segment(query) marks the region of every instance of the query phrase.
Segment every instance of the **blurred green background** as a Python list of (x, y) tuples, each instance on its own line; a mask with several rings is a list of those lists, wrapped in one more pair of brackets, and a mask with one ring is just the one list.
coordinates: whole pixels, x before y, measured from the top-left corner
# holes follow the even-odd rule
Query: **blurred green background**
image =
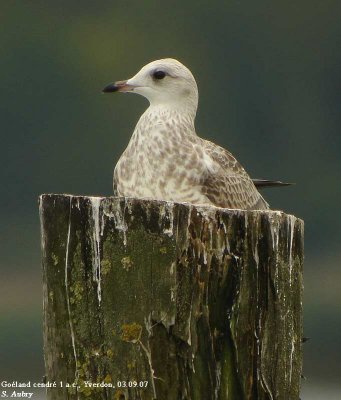
[(45, 192), (102, 195), (111, 195), (113, 167), (128, 141), (138, 118), (148, 104), (142, 97), (127, 95), (101, 95), (101, 89), (111, 81), (130, 77), (151, 60), (166, 57), (177, 58), (190, 68), (197, 79), (200, 95), (197, 130), (201, 136), (216, 142), (232, 151), (253, 177), (297, 182), (295, 187), (267, 190), (264, 194), (274, 208), (283, 209), (304, 219), (306, 224), (306, 247), (304, 313), (305, 335), (313, 338), (305, 346), (303, 399), (341, 399), (340, 364), (341, 360), (340, 229), (339, 209), (341, 190), (340, 128), (341, 124), (341, 4), (339, 0), (257, 1), (100, 1), (2, 0), (0, 7), (0, 67), (1, 167), (0, 226), (1, 266), (0, 299), (0, 378), (9, 380), (28, 379), (39, 381), (43, 373), (41, 321), (42, 307), (39, 222), (37, 196)]

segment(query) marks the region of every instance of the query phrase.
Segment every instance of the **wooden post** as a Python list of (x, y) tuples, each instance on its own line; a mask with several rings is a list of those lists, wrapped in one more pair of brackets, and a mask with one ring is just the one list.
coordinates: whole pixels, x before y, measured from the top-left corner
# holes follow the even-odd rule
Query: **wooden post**
[(47, 383), (57, 385), (47, 391), (49, 400), (86, 399), (230, 400), (269, 399), (298, 400), (302, 365), (302, 301), (303, 221), (279, 211), (241, 211), (137, 199), (84, 197), (65, 195), (41, 195), (40, 200), (42, 244), (44, 302), (44, 345)]

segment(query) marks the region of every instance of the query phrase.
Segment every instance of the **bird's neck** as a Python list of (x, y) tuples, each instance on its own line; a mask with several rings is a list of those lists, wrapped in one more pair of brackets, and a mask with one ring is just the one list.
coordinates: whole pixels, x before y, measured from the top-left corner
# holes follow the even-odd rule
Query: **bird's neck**
[(138, 125), (141, 124), (147, 125), (149, 129), (158, 128), (169, 130), (174, 130), (181, 131), (187, 134), (195, 134), (195, 122), (196, 110), (194, 111), (190, 109), (182, 108), (178, 106), (170, 104), (161, 104), (155, 105), (151, 104), (141, 117)]

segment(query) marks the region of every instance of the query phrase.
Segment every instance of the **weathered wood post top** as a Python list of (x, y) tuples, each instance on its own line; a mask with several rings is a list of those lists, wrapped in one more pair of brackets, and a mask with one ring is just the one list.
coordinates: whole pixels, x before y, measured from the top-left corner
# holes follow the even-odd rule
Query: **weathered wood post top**
[(303, 222), (294, 216), (277, 211), (246, 211), (149, 200), (108, 197), (93, 197), (47, 194), (40, 196), (44, 301), (44, 349), (47, 382), (58, 382), (57, 387), (48, 390), (48, 400), (81, 399), (235, 400), (262, 399), (298, 400), (302, 365), (302, 314)]

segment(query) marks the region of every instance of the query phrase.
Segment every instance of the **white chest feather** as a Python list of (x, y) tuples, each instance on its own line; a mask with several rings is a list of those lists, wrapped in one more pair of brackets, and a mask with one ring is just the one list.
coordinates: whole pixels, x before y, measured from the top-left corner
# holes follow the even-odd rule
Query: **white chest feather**
[(200, 183), (207, 167), (204, 160), (204, 154), (200, 154), (195, 143), (199, 138), (195, 135), (193, 120), (173, 111), (157, 110), (153, 112), (148, 111), (142, 116), (126, 149), (117, 163), (114, 174), (114, 187), (118, 195), (133, 197), (143, 197), (174, 201), (184, 201), (202, 203), (208, 203), (207, 198), (201, 192), (201, 187)]

